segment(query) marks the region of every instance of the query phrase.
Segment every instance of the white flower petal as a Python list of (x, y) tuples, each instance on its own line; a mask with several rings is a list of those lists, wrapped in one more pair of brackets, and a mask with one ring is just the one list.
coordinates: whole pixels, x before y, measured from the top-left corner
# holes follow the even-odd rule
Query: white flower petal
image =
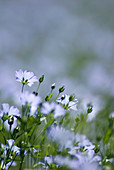
[(10, 111), (9, 109), (9, 114), (7, 115), (12, 116), (14, 115), (19, 116), (19, 108), (18, 110), (15, 106), (11, 106)]
[(63, 116), (65, 113), (65, 111), (63, 107), (58, 104), (56, 104), (54, 116), (54, 118), (58, 118), (56, 117)]
[(43, 104), (43, 108), (42, 106), (41, 113), (44, 114), (48, 114), (52, 112), (55, 108), (55, 103), (50, 103), (46, 102), (44, 103)]
[(17, 81), (21, 82), (23, 78), (24, 74), (23, 76), (23, 72), (20, 68), (20, 70), (17, 70), (15, 74), (16, 78), (16, 82)]
[(7, 139), (10, 149), (11, 147), (14, 143), (14, 140), (12, 139), (9, 139), (8, 141)]
[(34, 73), (27, 70), (25, 70), (24, 73), (24, 79), (27, 80), (31, 79), (34, 75)]
[(9, 112), (9, 104), (5, 103), (3, 105), (2, 103), (3, 110), (2, 108), (3, 112), (4, 114), (5, 112), (5, 114)]

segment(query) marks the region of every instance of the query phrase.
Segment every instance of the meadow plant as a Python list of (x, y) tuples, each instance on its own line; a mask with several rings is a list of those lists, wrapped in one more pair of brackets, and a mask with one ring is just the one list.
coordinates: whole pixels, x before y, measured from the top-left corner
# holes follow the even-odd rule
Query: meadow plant
[[(28, 70), (22, 71), (21, 69), (15, 72), (16, 80), (21, 83), (21, 92), (19, 97), (21, 105), (20, 103), (18, 106), (11, 106), (7, 103), (2, 103), (0, 111), (0, 170), (7, 169), (24, 169), (58, 169), (89, 170), (93, 169), (94, 170), (105, 169), (106, 167), (111, 168), (113, 167), (113, 158), (111, 154), (109, 158), (104, 152), (104, 148), (109, 147), (109, 140), (111, 136), (113, 127), (114, 126), (113, 121), (113, 112), (110, 114), (109, 119), (110, 124), (108, 128), (104, 137), (104, 142), (103, 144), (99, 138), (99, 143), (95, 141), (91, 142), (83, 132), (82, 129), (88, 127), (89, 122), (87, 120), (89, 113), (92, 113), (93, 108), (92, 104), (87, 104), (87, 109), (83, 113), (78, 109), (77, 104), (79, 107), (78, 99), (76, 99), (74, 94), (69, 95), (63, 93), (66, 87), (62, 86), (58, 89), (58, 93), (56, 96), (54, 93), (56, 87), (55, 83), (51, 85), (50, 91), (48, 95), (43, 98), (39, 95), (39, 91), (40, 87), (44, 80), (44, 74), (39, 79), (35, 76), (33, 72), (27, 71)], [(36, 91), (30, 92), (25, 90), (27, 85), (31, 87), (35, 82), (38, 83)]]

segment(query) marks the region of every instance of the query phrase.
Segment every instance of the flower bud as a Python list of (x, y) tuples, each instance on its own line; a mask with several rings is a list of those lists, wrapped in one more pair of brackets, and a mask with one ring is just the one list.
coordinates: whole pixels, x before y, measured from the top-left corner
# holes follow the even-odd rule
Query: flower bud
[(42, 83), (44, 79), (44, 75), (42, 75), (39, 79), (39, 83)]
[(12, 125), (14, 121), (14, 117), (12, 115), (8, 120), (8, 124), (11, 126)]
[(48, 96), (49, 98), (48, 94), (45, 98), (45, 101), (48, 101)]
[(18, 128), (20, 127), (16, 127), (15, 130), (16, 133), (18, 133), (20, 129)]
[(63, 85), (60, 89), (59, 87), (59, 93), (62, 93), (65, 89), (65, 87)]
[(64, 100), (65, 99), (65, 95), (62, 95), (61, 98), (61, 100)]
[(87, 109), (87, 113), (91, 113), (93, 110), (93, 106), (90, 102), (87, 106), (88, 108)]
[(2, 118), (3, 121), (6, 121), (8, 119), (8, 115), (4, 114)]
[(38, 96), (38, 92), (33, 91), (35, 92), (32, 93), (36, 96)]
[(70, 95), (69, 100), (69, 101), (73, 101), (75, 99), (75, 95)]
[(52, 91), (54, 88), (55, 90), (55, 84), (54, 82), (51, 86)]

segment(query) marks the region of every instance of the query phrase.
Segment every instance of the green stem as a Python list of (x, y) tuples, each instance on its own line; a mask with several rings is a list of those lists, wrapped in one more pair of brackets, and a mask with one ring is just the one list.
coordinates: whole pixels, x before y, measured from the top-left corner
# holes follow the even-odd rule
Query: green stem
[(36, 90), (36, 94), (38, 92), (40, 85), (40, 81)]
[(22, 88), (21, 92), (23, 93), (24, 88), (24, 84), (22, 84)]
[(24, 156), (22, 156), (21, 162), (19, 170), (22, 170), (22, 165), (24, 160)]
[(59, 96), (60, 94), (59, 92), (58, 94), (52, 102), (55, 102)]
[(14, 161), (17, 156), (16, 154), (10, 165), (8, 168), (8, 170), (9, 170), (12, 165)]

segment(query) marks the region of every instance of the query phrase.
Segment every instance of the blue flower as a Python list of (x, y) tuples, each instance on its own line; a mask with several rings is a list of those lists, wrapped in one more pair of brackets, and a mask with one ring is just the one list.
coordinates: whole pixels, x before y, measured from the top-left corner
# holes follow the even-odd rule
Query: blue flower
[(36, 76), (34, 76), (34, 73), (26, 70), (24, 72), (20, 69), (21, 70), (17, 70), (15, 75), (16, 77), (16, 81), (20, 82), (24, 85), (32, 86), (34, 82), (37, 82), (38, 80)]

